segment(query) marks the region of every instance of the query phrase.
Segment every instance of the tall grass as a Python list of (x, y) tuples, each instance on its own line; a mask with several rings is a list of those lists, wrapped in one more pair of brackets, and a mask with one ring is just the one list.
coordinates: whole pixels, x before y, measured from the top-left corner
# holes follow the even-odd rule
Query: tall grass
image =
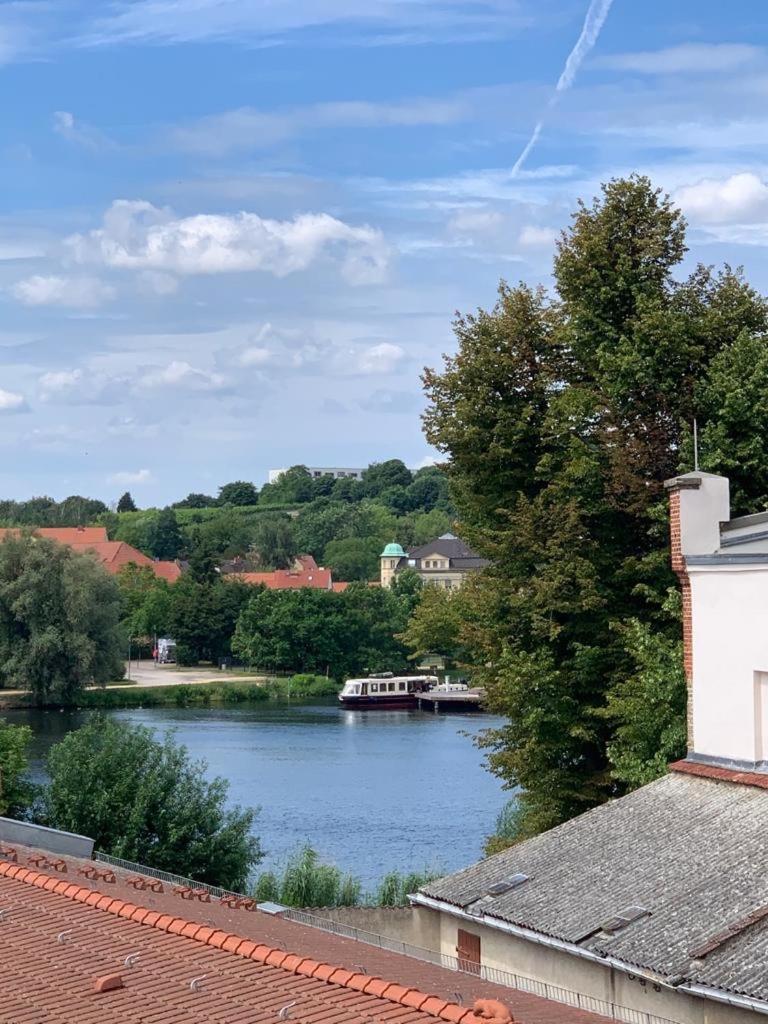
[(382, 906), (396, 907), (408, 905), (408, 895), (438, 876), (439, 872), (431, 871), (403, 873), (392, 871), (384, 875), (373, 893), (364, 894), (360, 880), (352, 875), (343, 873), (337, 866), (323, 863), (314, 849), (308, 843), (290, 855), (283, 873), (269, 871), (259, 874), (254, 887), (254, 895), (258, 901), (271, 901), (298, 908), (331, 907)]

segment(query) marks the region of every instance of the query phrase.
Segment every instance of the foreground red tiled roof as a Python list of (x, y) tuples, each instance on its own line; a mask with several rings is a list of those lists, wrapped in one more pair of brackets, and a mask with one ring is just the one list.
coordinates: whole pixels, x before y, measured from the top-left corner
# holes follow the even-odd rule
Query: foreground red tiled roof
[[(258, 1024), (288, 1019), (295, 1024), (487, 1024), (465, 1005), (455, 1004), (457, 988), (467, 1004), (479, 997), (502, 1000), (519, 1024), (603, 1024), (605, 1018), (389, 952), (254, 911), (228, 908), (217, 902), (194, 903), (168, 886), (159, 894), (130, 887), (150, 880), (110, 872), (103, 864), (53, 856), (20, 847), (2, 852), (42, 868), (0, 861), (0, 901), (4, 967), (0, 973), (0, 1020), (5, 1024)], [(198, 912), (197, 922), (187, 915)]]
[(768, 774), (720, 767), (713, 765), (685, 760), (681, 760), (669, 765), (670, 771), (701, 777), (764, 789), (768, 789)]
[(5, 1022), (83, 1022), (112, 1021), (160, 1024), (254, 1022), (289, 1018), (309, 1024), (357, 1024), (371, 1018), (401, 1024), (423, 1024), (436, 1019), (458, 1024), (481, 1024), (471, 1010), (424, 992), (260, 944), (226, 932), (118, 899), (74, 882), (13, 864), (2, 863), (3, 929), (3, 968), (0, 974), (1, 1016)]

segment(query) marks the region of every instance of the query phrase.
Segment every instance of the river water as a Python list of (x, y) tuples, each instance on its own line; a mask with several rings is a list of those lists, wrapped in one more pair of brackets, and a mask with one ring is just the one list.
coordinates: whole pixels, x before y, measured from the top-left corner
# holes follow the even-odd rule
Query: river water
[[(332, 700), (299, 704), (262, 703), (218, 708), (160, 708), (106, 712), (118, 719), (164, 731), (171, 729), (195, 756), (208, 762), (208, 774), (227, 778), (232, 802), (261, 808), (255, 829), (267, 854), (260, 868), (280, 867), (293, 848), (308, 840), (326, 859), (361, 878), (368, 889), (388, 870), (420, 870), (427, 867), (447, 872), (469, 864), (481, 855), (482, 842), (509, 795), (483, 765), (483, 753), (473, 744), (473, 735), (501, 721), (489, 715), (391, 710), (348, 711)], [(23, 711), (7, 711), (4, 718), (33, 726), (32, 766), (35, 777), (42, 778), (45, 755), (50, 746), (87, 719), (87, 713)]]

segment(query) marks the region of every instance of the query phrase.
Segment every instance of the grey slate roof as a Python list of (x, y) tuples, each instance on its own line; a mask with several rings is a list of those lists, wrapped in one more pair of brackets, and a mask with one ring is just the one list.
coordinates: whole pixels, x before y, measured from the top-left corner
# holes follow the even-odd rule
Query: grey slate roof
[(480, 557), (461, 540), (452, 534), (446, 534), (434, 540), (410, 550), (408, 554), (408, 558), (419, 560), (433, 554), (438, 554), (449, 559), (452, 567), (468, 569), (481, 568), (487, 565), (488, 561)]
[[(768, 918), (743, 928), (712, 951), (695, 959), (690, 952), (768, 903), (768, 790), (675, 773), (461, 871), (430, 883), (420, 890), (425, 895), (569, 942), (671, 979), (676, 978), (768, 1001)], [(611, 935), (599, 929), (612, 917), (634, 904), (651, 912)], [(530, 879), (498, 898), (487, 898), (489, 887), (521, 871)]]

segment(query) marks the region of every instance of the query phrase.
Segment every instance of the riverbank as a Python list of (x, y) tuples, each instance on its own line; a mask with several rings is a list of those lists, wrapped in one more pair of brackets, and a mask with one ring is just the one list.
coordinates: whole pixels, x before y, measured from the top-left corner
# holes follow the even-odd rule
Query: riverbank
[[(148, 708), (168, 706), (185, 707), (255, 703), (260, 701), (304, 699), (337, 695), (340, 686), (334, 681), (321, 676), (301, 675), (280, 679), (258, 676), (244, 678), (208, 679), (184, 678), (183, 670), (178, 679), (153, 681), (151, 685), (128, 682), (83, 690), (65, 706), (74, 710)], [(38, 705), (31, 695), (23, 691), (0, 691), (0, 711), (40, 706), (45, 709), (57, 709), (63, 705), (54, 702)]]

